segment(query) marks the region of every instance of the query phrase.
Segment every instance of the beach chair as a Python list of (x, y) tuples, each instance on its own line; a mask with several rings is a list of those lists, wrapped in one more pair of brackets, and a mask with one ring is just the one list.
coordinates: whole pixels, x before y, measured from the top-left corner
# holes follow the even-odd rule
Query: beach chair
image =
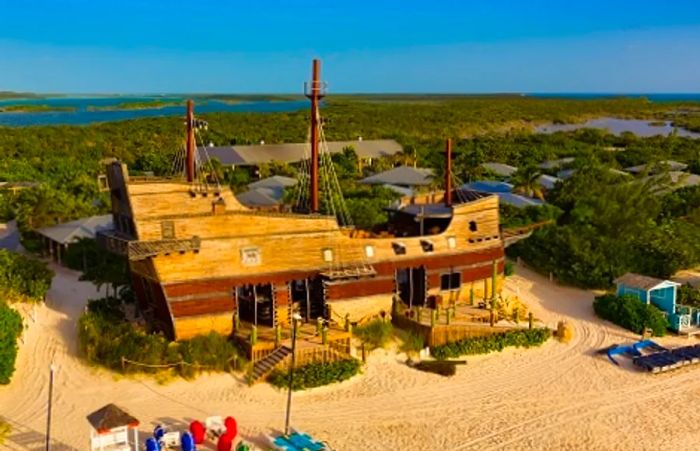
[(226, 430), (224, 422), (221, 416), (211, 416), (205, 419), (205, 425), (208, 434), (212, 436), (215, 439), (222, 435)]
[(160, 444), (159, 444), (157, 439), (153, 437), (148, 437), (145, 443), (145, 450), (148, 451), (161, 451), (161, 449)]
[(162, 425), (158, 424), (154, 429), (153, 433), (153, 437), (157, 440), (160, 441), (167, 431), (165, 427)]
[(306, 447), (301, 449), (307, 449), (310, 451), (332, 451), (327, 445), (326, 443), (313, 439), (308, 433), (299, 430), (292, 427), (291, 429), (292, 433), (290, 436), (291, 442), (298, 446), (300, 445)]
[(179, 442), (182, 451), (196, 451), (196, 445), (194, 439), (189, 431), (186, 431), (181, 434)]
[(161, 437), (160, 442), (162, 448), (176, 448), (180, 446), (180, 433), (176, 431), (171, 432), (167, 432)]
[(284, 436), (274, 437), (268, 435), (266, 437), (271, 447), (276, 451), (296, 451), (292, 444), (288, 442)]

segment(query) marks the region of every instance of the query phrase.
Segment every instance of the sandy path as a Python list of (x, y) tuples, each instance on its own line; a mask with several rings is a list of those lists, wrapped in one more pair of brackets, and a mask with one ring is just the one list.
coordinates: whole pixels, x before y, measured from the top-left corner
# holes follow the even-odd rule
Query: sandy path
[[(294, 395), (293, 423), (342, 450), (497, 449), (692, 449), (699, 441), (697, 402), (700, 397), (700, 372), (690, 369), (653, 376), (614, 366), (605, 359), (594, 355), (594, 350), (612, 343), (633, 340), (633, 335), (593, 317), (590, 292), (557, 286), (520, 267), (517, 275), (509, 278), (506, 289), (525, 300), (538, 317), (553, 327), (559, 319), (568, 319), (575, 327), (575, 338), (566, 345), (553, 341), (535, 350), (509, 350), (501, 354), (473, 358), (450, 380), (419, 372), (400, 364), (401, 357), (383, 350), (373, 353), (363, 376), (342, 384)], [(49, 360), (54, 356), (61, 368), (56, 380), (54, 428), (56, 443), (66, 449), (86, 449), (89, 428), (84, 415), (109, 402), (119, 403), (141, 419), (144, 432), (160, 422), (173, 424), (213, 414), (235, 415), (246, 438), (261, 443), (262, 436), (280, 428), (284, 421), (284, 394), (264, 384), (249, 388), (230, 375), (205, 375), (192, 382), (178, 380), (163, 386), (150, 379), (119, 379), (107, 373), (85, 367), (74, 357), (75, 319), (83, 308), (85, 298), (94, 296), (94, 286), (75, 282), (76, 274), (60, 268), (49, 296), (51, 305), (40, 310), (38, 323), (30, 329), (18, 362), (18, 369), (11, 386), (0, 388), (0, 415), (15, 426), (8, 449), (34, 449), (40, 447), (44, 429)], [(686, 343), (686, 339), (670, 338), (661, 340), (663, 344)]]

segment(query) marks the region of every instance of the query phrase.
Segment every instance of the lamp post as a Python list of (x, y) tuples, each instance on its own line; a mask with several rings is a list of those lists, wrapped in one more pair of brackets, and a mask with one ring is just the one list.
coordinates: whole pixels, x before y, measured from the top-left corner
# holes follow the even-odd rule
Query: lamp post
[(57, 366), (52, 362), (50, 365), (49, 391), (48, 398), (47, 423), (46, 432), (46, 451), (50, 451), (50, 440), (51, 424), (52, 402), (52, 398), (55, 372), (57, 371)]
[(292, 338), (291, 359), (288, 383), (288, 390), (286, 416), (284, 433), (285, 437), (289, 435), (291, 410), (292, 392), (293, 381), (295, 365), (295, 353), (298, 322), (303, 318), (296, 312), (292, 317)]

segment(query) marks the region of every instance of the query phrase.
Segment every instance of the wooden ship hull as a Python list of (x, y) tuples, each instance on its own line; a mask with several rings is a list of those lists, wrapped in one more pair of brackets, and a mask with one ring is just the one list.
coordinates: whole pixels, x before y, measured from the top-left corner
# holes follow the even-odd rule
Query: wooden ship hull
[[(369, 238), (356, 237), (340, 228), (334, 217), (253, 211), (240, 204), (228, 189), (216, 195), (197, 193), (186, 182), (130, 180), (125, 165), (114, 163), (108, 167), (115, 228), (112, 234), (102, 236), (108, 248), (128, 256), (133, 287), (143, 311), (148, 312), (155, 325), (172, 339), (183, 339), (213, 331), (232, 334), (236, 316), (242, 321), (269, 327), (288, 325), (294, 308), (309, 322), (320, 316), (340, 323), (348, 316), (353, 322), (391, 310), (392, 299), (397, 294), (404, 302), (422, 305), (431, 295), (446, 302), (491, 297), (494, 273), (500, 281), (503, 272), (504, 254), (499, 227), (498, 200), (496, 196), (486, 196), (453, 207), (452, 217), (445, 230), (436, 235)], [(251, 301), (263, 306), (262, 311), (252, 312)]]

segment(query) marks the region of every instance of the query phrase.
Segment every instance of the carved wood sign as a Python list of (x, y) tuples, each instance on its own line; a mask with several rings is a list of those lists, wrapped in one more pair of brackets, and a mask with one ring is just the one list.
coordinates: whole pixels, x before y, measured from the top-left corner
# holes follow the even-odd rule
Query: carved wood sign
[(241, 263), (245, 266), (257, 266), (261, 264), (261, 255), (259, 247), (246, 247), (240, 249), (241, 259)]

